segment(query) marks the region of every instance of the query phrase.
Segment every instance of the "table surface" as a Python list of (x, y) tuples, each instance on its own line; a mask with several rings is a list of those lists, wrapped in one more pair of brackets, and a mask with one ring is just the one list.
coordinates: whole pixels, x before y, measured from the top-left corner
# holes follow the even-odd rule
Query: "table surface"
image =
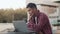
[(0, 32), (0, 34), (34, 34), (36, 33), (32, 33), (22, 32)]

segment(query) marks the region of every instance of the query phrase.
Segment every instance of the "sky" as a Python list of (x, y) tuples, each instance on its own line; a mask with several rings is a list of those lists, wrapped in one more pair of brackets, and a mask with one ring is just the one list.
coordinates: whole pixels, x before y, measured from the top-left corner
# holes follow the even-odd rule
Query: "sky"
[(26, 0), (0, 0), (0, 9), (4, 8), (2, 9), (11, 8), (15, 9), (18, 8), (24, 8), (26, 5)]

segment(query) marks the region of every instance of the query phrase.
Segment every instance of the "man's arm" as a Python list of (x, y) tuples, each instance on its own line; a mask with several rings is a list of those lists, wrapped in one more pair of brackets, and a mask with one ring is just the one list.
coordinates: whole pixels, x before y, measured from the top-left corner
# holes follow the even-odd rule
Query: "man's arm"
[(30, 18), (29, 19), (27, 23), (29, 30), (33, 30), (34, 24), (34, 18), (33, 17), (35, 16), (32, 15), (28, 17)]
[(33, 18), (30, 19), (28, 24), (28, 28), (32, 28), (30, 29), (38, 32), (43, 28), (44, 25), (45, 27), (45, 24), (49, 23), (49, 20), (47, 16), (46, 15), (42, 15), (37, 19), (39, 19), (38, 22), (38, 24), (35, 24)]
[(45, 15), (43, 15), (38, 18), (39, 20), (38, 19), (38, 24), (34, 24), (34, 30), (36, 31), (40, 31), (45, 25), (45, 24), (49, 23), (49, 20), (47, 16)]

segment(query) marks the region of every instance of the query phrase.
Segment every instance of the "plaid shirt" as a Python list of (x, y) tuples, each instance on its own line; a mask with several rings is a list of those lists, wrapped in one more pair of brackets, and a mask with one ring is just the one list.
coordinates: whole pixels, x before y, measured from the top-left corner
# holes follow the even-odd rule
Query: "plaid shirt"
[(37, 17), (38, 24), (35, 24), (34, 17), (31, 17), (33, 18), (29, 20), (27, 26), (28, 24), (28, 29), (33, 31), (40, 32), (40, 31), (44, 33), (42, 34), (52, 34), (52, 31), (48, 17), (43, 13), (39, 12), (38, 13), (37, 15), (38, 19)]

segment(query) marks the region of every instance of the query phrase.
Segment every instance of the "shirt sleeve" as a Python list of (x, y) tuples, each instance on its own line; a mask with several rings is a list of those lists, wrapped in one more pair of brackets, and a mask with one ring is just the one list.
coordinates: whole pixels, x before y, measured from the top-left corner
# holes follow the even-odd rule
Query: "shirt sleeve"
[(43, 15), (39, 17), (38, 24), (34, 24), (34, 30), (39, 32), (45, 25), (45, 24), (49, 23), (49, 20), (47, 16), (45, 15)]

